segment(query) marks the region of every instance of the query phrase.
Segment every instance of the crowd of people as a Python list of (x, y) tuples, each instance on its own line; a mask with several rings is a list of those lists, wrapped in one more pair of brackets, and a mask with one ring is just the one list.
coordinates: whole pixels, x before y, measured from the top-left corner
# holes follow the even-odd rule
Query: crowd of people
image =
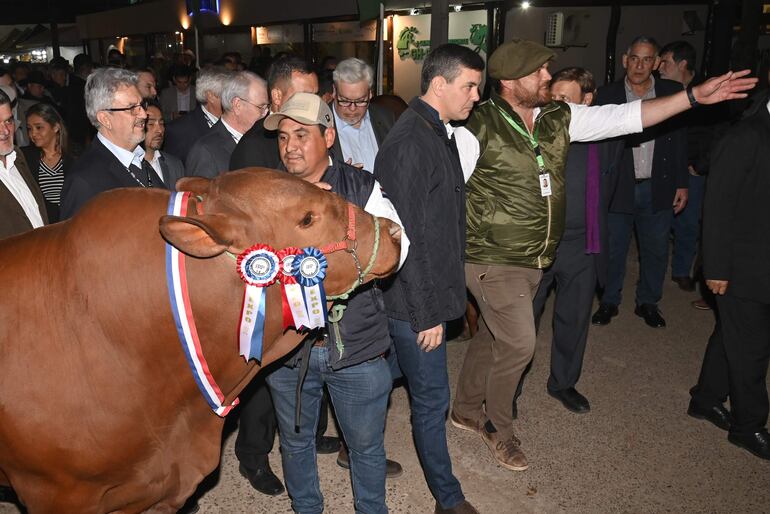
[[(574, 413), (590, 412), (590, 401), (577, 390), (590, 325), (607, 325), (618, 314), (631, 235), (636, 230), (641, 264), (634, 311), (651, 328), (667, 326), (658, 306), (668, 268), (670, 239), (674, 237), (671, 279), (688, 292), (703, 278), (707, 287), (698, 308), (718, 308), (718, 321), (687, 413), (728, 430), (730, 442), (770, 460), (766, 376), (770, 351), (770, 265), (767, 150), (770, 115), (767, 95), (761, 95), (744, 120), (734, 124), (717, 103), (745, 97), (756, 81), (739, 72), (706, 79), (695, 74), (695, 49), (683, 41), (661, 47), (650, 37), (636, 37), (623, 54), (624, 79), (598, 88), (590, 71), (572, 66), (550, 74), (555, 52), (532, 41), (512, 40), (498, 47), (486, 63), (468, 48), (448, 43), (432, 50), (423, 62), (420, 95), (407, 104), (393, 96), (373, 98), (373, 67), (358, 58), (328, 59), (319, 70), (295, 55), (261, 56), (248, 71), (235, 52), (197, 71), (189, 55), (161, 74), (157, 68), (127, 69), (119, 51), (111, 52), (106, 66), (97, 67), (83, 54), (72, 63), (55, 58), (44, 73), (20, 62), (0, 74), (0, 239), (72, 217), (97, 193), (120, 187), (160, 187), (170, 189), (184, 176), (212, 177), (246, 167), (272, 167), (328, 189), (369, 212), (392, 220), (402, 248), (398, 271), (392, 279), (371, 283), (352, 294), (339, 329), (310, 332), (303, 351), (291, 353), (281, 365), (260, 375), (242, 394), (235, 451), (242, 475), (262, 494), (281, 494), (285, 489), (268, 460), (278, 430), (285, 487), (295, 512), (320, 513), (324, 508), (315, 461), (316, 453), (338, 453), (337, 464), (350, 470), (356, 512), (386, 513), (385, 480), (403, 473), (400, 464), (385, 457), (384, 428), (393, 380), (403, 377), (408, 387), (414, 443), (438, 513), (476, 513), (453, 472), (445, 423), (478, 434), (502, 468), (525, 471), (529, 463), (516, 433), (517, 405), (547, 296), (555, 288), (554, 325), (548, 393)], [(451, 407), (446, 350), (447, 324), (467, 314), (471, 337)], [(330, 410), (339, 425), (340, 438), (325, 436)], [(492, 84), (490, 97), (482, 102), (479, 89), (485, 70)], [(599, 309), (590, 314), (598, 285), (601, 296)]]

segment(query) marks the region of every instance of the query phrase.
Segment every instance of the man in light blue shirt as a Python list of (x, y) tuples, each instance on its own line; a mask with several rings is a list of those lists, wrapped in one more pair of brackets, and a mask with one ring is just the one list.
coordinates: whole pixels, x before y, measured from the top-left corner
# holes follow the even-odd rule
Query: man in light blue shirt
[(376, 155), (380, 144), (395, 121), (393, 114), (370, 103), (372, 96), (373, 70), (368, 64), (358, 58), (350, 58), (339, 63), (333, 74), (334, 86), (334, 98), (331, 104), (338, 136), (331, 151), (336, 158), (363, 169), (372, 172)]

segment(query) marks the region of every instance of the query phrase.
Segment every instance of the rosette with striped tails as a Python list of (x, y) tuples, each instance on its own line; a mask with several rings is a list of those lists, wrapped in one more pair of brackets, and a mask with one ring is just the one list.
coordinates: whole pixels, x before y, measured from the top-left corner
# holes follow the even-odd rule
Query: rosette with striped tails
[(237, 257), (237, 270), (240, 277), (245, 282), (244, 297), (239, 327), (239, 347), (240, 353), (247, 361), (253, 358), (261, 362), (262, 357), (265, 316), (266, 288), (275, 282), (280, 271), (281, 265), (276, 252), (269, 246), (262, 244), (257, 244), (247, 249)]
[(281, 272), (279, 279), (282, 284), (282, 302), (283, 324), (284, 331), (290, 327), (295, 327), (298, 331), (309, 325), (307, 310), (303, 293), (302, 288), (297, 282), (293, 274), (293, 262), (296, 256), (303, 253), (301, 249), (294, 247), (290, 247), (282, 249), (278, 253), (278, 257), (281, 264)]
[[(167, 242), (166, 247), (166, 260), (167, 284), (172, 314), (175, 322), (182, 347), (196, 383), (208, 404), (217, 415), (224, 417), (238, 402), (237, 398), (229, 405), (222, 405), (225, 398), (210, 371), (202, 349), (192, 311), (187, 284), (185, 264), (185, 255)], [(186, 216), (188, 203), (190, 196), (189, 192), (171, 193), (167, 214), (175, 216)]]
[(327, 264), (326, 256), (318, 249), (311, 246), (303, 249), (301, 254), (297, 255), (292, 262), (293, 275), (298, 284), (302, 287), (308, 318), (308, 323), (307, 327), (311, 329), (324, 327), (326, 322), (326, 297), (323, 284), (326, 272)]

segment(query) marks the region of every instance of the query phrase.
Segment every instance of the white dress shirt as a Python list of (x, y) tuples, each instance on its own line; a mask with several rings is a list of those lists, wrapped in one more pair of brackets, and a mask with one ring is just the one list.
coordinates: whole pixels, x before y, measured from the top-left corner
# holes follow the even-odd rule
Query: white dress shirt
[(152, 160), (148, 161), (160, 179), (165, 183), (165, 179), (160, 161), (161, 151), (157, 149), (154, 153)]
[(118, 160), (127, 170), (131, 164), (133, 164), (141, 169), (145, 151), (141, 146), (137, 145), (133, 152), (118, 146), (113, 143), (100, 132), (96, 135), (100, 141)]
[[(641, 108), (642, 100), (621, 104), (611, 104), (599, 106), (590, 106), (568, 103), (571, 113), (569, 132), (571, 142), (581, 142), (596, 141), (639, 132), (643, 131)], [(480, 145), (475, 136), (466, 127), (459, 127), (453, 131), (466, 183), (474, 171), (480, 153)], [(534, 108), (533, 113), (533, 122), (537, 117), (541, 108)]]
[(352, 164), (363, 164), (363, 169), (372, 173), (374, 168), (374, 162), (378, 150), (378, 146), (371, 122), (369, 111), (367, 110), (358, 127), (353, 126), (341, 118), (336, 112), (336, 107), (333, 105), (332, 109), (335, 120), (335, 125), (343, 155), (341, 156), (346, 163), (350, 158)]
[(34, 196), (15, 165), (16, 157), (16, 152), (14, 151), (7, 155), (5, 164), (0, 160), (0, 180), (11, 193), (23, 209), (33, 228), (37, 228), (44, 225), (39, 206)]
[(190, 88), (188, 88), (186, 92), (183, 93), (177, 90), (177, 108), (178, 112), (186, 112), (190, 110)]
[(219, 118), (215, 116), (206, 109), (204, 105), (201, 104), (201, 108), (207, 121), (209, 128), (211, 127), (219, 121)]

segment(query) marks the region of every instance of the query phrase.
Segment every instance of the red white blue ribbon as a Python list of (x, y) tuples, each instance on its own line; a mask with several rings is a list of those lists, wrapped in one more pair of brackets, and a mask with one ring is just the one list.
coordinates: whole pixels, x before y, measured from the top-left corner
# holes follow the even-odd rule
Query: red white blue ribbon
[(278, 251), (278, 257), (281, 264), (281, 269), (280, 280), (282, 284), (282, 296), (283, 326), (284, 330), (290, 327), (294, 327), (298, 331), (308, 326), (309, 322), (302, 288), (297, 282), (293, 274), (293, 262), (296, 256), (304, 253), (301, 249), (294, 247), (288, 247)]
[(240, 354), (247, 361), (253, 358), (261, 362), (262, 356), (265, 318), (266, 288), (275, 282), (281, 269), (281, 264), (275, 250), (265, 244), (257, 244), (246, 250), (237, 257), (237, 270), (240, 277), (245, 283), (243, 304), (239, 326), (239, 344)]
[[(192, 312), (187, 284), (184, 254), (167, 242), (166, 247), (166, 261), (167, 283), (171, 308), (183, 350), (197, 385), (209, 405), (216, 414), (222, 417), (226, 416), (233, 407), (239, 403), (237, 397), (230, 406), (223, 404), (225, 398), (212, 375), (202, 350)], [(171, 193), (167, 214), (177, 216), (186, 216), (188, 203), (191, 193), (187, 192)]]

